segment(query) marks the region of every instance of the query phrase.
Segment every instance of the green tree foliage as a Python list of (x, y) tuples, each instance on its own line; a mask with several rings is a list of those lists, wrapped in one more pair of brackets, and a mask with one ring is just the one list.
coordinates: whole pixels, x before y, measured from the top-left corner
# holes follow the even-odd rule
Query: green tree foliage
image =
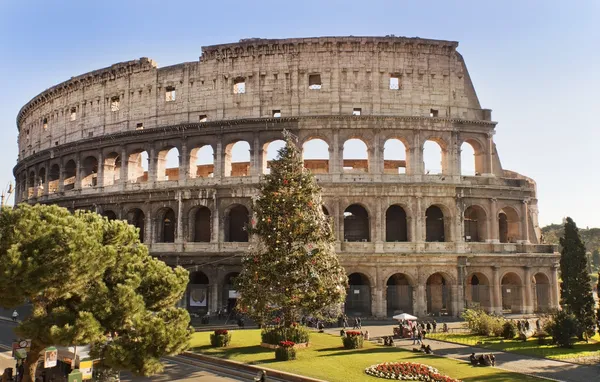
[(278, 153), (278, 158), (271, 162), (271, 171), (260, 184), (258, 197), (253, 202), (255, 217), (248, 231), (258, 236), (258, 241), (243, 259), (243, 269), (236, 281), (241, 297), (238, 303), (252, 318), (263, 323), (269, 308), (281, 309), (284, 326), (288, 327), (298, 320), (299, 314), (308, 314), (318, 317), (339, 313), (339, 308), (346, 296), (347, 277), (339, 262), (333, 246), (334, 238), (329, 220), (323, 212), (320, 190), (313, 175), (303, 167), (301, 154), (289, 134), (286, 134), (286, 145)]
[(557, 312), (552, 315), (552, 319), (545, 325), (545, 331), (551, 335), (554, 343), (561, 347), (572, 347), (576, 337), (581, 333), (581, 330), (578, 319), (571, 313), (563, 310)]
[[(596, 320), (598, 333), (600, 334), (600, 307), (598, 307), (596, 314)], [(600, 272), (599, 270), (597, 277), (597, 287), (596, 285), (597, 292), (597, 296), (599, 300), (600, 298)]]
[(17, 327), (17, 332), (23, 337), (32, 339), (31, 349), (26, 360), (25, 382), (33, 381), (40, 352), (52, 345), (92, 344), (93, 356), (102, 357), (102, 367), (120, 370), (129, 370), (137, 374), (150, 375), (161, 370), (160, 357), (181, 352), (187, 347), (190, 333), (188, 312), (174, 307), (187, 286), (188, 272), (180, 267), (172, 269), (162, 262), (150, 256), (146, 247), (139, 242), (137, 229), (123, 221), (110, 221), (94, 213), (79, 211), (71, 215), (67, 209), (54, 206), (20, 204), (16, 209), (3, 208), (0, 214), (0, 306), (15, 307), (29, 300), (33, 306), (33, 313)]
[(600, 269), (600, 251), (597, 250), (599, 249), (594, 249), (592, 253), (592, 267), (597, 270)]
[(585, 333), (589, 335), (593, 335), (595, 326), (594, 311), (595, 302), (593, 298), (590, 275), (587, 269), (587, 260), (585, 247), (580, 237), (576, 224), (572, 219), (568, 217), (565, 224), (564, 235), (560, 240), (560, 244), (562, 248), (560, 263), (561, 279), (561, 303), (566, 311), (574, 314), (578, 321), (581, 332), (580, 337)]

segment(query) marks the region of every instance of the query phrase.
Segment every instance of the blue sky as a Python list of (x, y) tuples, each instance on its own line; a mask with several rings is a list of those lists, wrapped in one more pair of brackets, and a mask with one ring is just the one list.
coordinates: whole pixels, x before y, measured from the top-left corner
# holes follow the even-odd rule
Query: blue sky
[(600, 139), (600, 125), (594, 115), (600, 111), (600, 26), (600, 2), (596, 0), (563, 2), (551, 1), (350, 1), (188, 1), (50, 1), (0, 0), (0, 125), (3, 137), (0, 141), (0, 186), (4, 189), (11, 180), (17, 154), (15, 119), (20, 107), (41, 91), (70, 77), (119, 62), (146, 56), (155, 60), (160, 67), (198, 59), (203, 45), (232, 42), (251, 37), (275, 38), (352, 35), (395, 35), (460, 41), (459, 50), (464, 56), (482, 106), (493, 110), (493, 119), (498, 122), (495, 139), (503, 167), (533, 177), (537, 182), (541, 224), (559, 223), (564, 215), (573, 217), (580, 227), (600, 227), (600, 200), (597, 196), (600, 184), (597, 143)]

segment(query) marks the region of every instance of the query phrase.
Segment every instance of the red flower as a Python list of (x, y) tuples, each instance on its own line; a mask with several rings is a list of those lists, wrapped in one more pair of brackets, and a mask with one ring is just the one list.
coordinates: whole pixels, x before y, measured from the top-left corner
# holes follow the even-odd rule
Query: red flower
[(214, 335), (226, 335), (228, 334), (228, 330), (224, 329), (218, 329), (214, 331)]
[(286, 348), (290, 348), (294, 346), (296, 344), (292, 341), (287, 341), (288, 340), (284, 341), (280, 341), (279, 345), (282, 347)]
[(361, 333), (357, 331), (346, 331), (346, 334), (348, 337), (359, 336), (361, 335)]

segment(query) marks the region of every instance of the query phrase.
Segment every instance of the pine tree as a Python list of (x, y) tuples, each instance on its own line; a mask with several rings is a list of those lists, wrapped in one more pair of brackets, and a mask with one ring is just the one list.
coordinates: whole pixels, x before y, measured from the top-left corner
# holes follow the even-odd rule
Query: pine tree
[[(596, 313), (596, 319), (598, 334), (600, 334), (600, 306), (599, 306)], [(600, 300), (600, 271), (598, 271), (598, 274), (596, 290), (598, 299)]]
[(319, 317), (337, 315), (346, 295), (347, 277), (337, 257), (333, 245), (335, 241), (329, 220), (324, 214), (319, 187), (313, 175), (303, 165), (301, 155), (290, 133), (284, 132), (286, 144), (278, 153), (278, 158), (271, 162), (271, 171), (259, 185), (259, 194), (252, 203), (255, 216), (249, 231), (259, 239), (243, 260), (243, 269), (236, 281), (241, 297), (239, 303), (258, 323), (263, 323), (269, 309), (279, 309), (283, 317), (283, 324), (288, 328), (303, 314)]
[(590, 274), (588, 272), (586, 251), (585, 246), (580, 237), (578, 229), (575, 223), (571, 218), (567, 217), (565, 225), (564, 237), (559, 240), (562, 247), (560, 263), (561, 276), (562, 280), (561, 287), (561, 304), (565, 310), (574, 314), (580, 324), (582, 332), (592, 335), (594, 331), (595, 322), (594, 317), (594, 302), (592, 290)]

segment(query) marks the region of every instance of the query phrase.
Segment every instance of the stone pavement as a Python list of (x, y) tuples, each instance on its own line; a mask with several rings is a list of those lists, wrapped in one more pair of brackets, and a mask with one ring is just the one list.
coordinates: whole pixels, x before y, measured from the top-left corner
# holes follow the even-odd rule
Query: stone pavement
[[(470, 354), (492, 353), (496, 356), (496, 367), (506, 370), (565, 382), (587, 382), (600, 381), (600, 366), (587, 366), (564, 362), (499, 351), (494, 351), (480, 348), (434, 340), (425, 339), (425, 344), (430, 345), (436, 355), (447, 357), (467, 362)], [(371, 338), (392, 335), (394, 325), (384, 325), (382, 326), (362, 326), (362, 331), (368, 330)], [(394, 340), (396, 346), (410, 351), (414, 347), (411, 340)], [(339, 335), (340, 328), (326, 329), (330, 333)]]

